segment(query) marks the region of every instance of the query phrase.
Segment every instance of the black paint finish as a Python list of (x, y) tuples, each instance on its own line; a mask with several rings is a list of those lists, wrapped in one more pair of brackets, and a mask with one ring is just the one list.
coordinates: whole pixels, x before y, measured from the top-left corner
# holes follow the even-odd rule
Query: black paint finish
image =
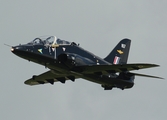
[[(32, 85), (49, 83), (53, 85), (55, 81), (59, 81), (64, 84), (66, 80), (70, 79), (71, 81), (75, 81), (75, 79), (80, 78), (86, 79), (89, 81), (94, 82), (100, 84), (106, 90), (110, 90), (115, 87), (122, 89), (132, 88), (134, 84), (134, 78), (135, 74), (129, 72), (129, 70), (135, 70), (139, 69), (152, 67), (156, 67), (158, 65), (150, 64), (134, 64), (128, 65), (127, 63), (130, 46), (131, 41), (129, 39), (125, 39), (121, 40), (115, 48), (111, 52), (107, 57), (103, 59), (85, 50), (79, 46), (75, 42), (71, 43), (67, 41), (58, 39), (53, 36), (46, 38), (37, 38), (28, 44), (20, 45), (12, 47), (11, 51), (18, 56), (30, 61), (43, 65), (51, 70), (38, 76), (28, 80), (24, 83), (27, 84)], [(149, 76), (143, 75), (140, 74), (140, 76), (151, 77)], [(155, 76), (151, 76), (152, 77), (156, 78)], [(124, 67), (125, 64), (127, 65)]]

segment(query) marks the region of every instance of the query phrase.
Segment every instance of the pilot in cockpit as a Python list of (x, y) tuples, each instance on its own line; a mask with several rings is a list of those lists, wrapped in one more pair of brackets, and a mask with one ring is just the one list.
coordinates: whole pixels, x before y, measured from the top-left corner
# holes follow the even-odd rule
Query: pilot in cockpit
[(58, 38), (55, 36), (48, 36), (50, 37), (46, 36), (44, 36), (36, 38), (31, 42), (27, 44), (37, 44), (35, 45), (40, 44), (41, 44), (45, 46), (58, 47), (60, 45), (78, 45), (74, 42), (70, 42), (65, 40), (62, 40)]

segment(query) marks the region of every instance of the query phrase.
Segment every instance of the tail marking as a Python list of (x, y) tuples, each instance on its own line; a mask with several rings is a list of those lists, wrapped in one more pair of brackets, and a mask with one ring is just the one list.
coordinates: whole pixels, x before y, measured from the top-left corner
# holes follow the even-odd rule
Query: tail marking
[(116, 56), (115, 57), (113, 63), (114, 64), (118, 64), (120, 60), (120, 57)]

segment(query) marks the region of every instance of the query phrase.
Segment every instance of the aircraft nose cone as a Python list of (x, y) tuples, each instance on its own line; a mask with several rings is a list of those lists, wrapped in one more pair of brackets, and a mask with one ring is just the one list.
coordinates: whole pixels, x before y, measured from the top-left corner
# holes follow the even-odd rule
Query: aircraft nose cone
[(16, 47), (12, 47), (11, 50), (11, 52), (14, 52), (15, 48)]
[(11, 48), (11, 52), (16, 55), (20, 57), (25, 56), (23, 55), (27, 55), (25, 54), (26, 48), (27, 47), (20, 45), (16, 46), (12, 46)]
[(12, 46), (11, 51), (11, 52), (15, 53), (21, 51), (25, 50), (24, 49), (24, 47), (19, 45), (20, 46)]

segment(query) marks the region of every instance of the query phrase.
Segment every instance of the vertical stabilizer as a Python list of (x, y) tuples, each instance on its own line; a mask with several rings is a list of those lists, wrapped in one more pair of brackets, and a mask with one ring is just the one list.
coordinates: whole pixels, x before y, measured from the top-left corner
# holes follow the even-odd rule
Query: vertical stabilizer
[(113, 64), (126, 64), (127, 62), (130, 48), (131, 40), (127, 39), (124, 39), (120, 41), (115, 48), (111, 51), (109, 55), (105, 58), (103, 59), (106, 60), (108, 62), (112, 63)]

